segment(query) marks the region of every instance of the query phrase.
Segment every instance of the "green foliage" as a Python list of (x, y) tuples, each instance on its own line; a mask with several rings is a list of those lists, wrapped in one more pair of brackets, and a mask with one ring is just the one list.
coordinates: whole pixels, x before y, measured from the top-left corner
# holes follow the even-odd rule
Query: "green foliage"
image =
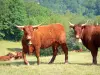
[(96, 16), (94, 20), (95, 22), (95, 24), (100, 24), (100, 15), (98, 16)]
[(72, 12), (72, 13), (76, 13), (88, 16), (89, 17), (94, 17), (94, 15), (100, 15), (99, 11), (100, 13), (100, 0), (37, 0), (41, 5), (46, 7), (52, 10), (54, 11), (52, 12), (63, 14), (64, 13), (65, 15), (66, 11), (67, 10), (68, 10)]
[(78, 44), (75, 38), (74, 32), (71, 30), (70, 30), (68, 35), (67, 38), (68, 38), (67, 41), (68, 46), (69, 50), (79, 50), (80, 48), (78, 45)]
[[(0, 31), (0, 37), (4, 39), (11, 40), (19, 40), (21, 36), (21, 33), (18, 31), (19, 30), (15, 28), (15, 25), (21, 25), (22, 24), (23, 25), (26, 21), (25, 22), (26, 15), (26, 11), (24, 9), (24, 5), (23, 0), (0, 0), (0, 4), (1, 2), (0, 7), (0, 9), (3, 11), (0, 11), (0, 28), (1, 26)], [(17, 34), (20, 35), (18, 38)], [(18, 34), (19, 32), (20, 34)]]
[(40, 53), (42, 57), (43, 56), (49, 56), (53, 54), (53, 51), (51, 47), (46, 49), (41, 49)]
[(44, 7), (43, 7), (38, 4), (34, 2), (25, 2), (26, 9), (27, 15), (27, 19), (29, 24), (34, 24), (32, 25), (39, 24), (45, 22), (45, 19), (49, 17), (51, 14), (52, 16), (52, 12), (48, 9)]

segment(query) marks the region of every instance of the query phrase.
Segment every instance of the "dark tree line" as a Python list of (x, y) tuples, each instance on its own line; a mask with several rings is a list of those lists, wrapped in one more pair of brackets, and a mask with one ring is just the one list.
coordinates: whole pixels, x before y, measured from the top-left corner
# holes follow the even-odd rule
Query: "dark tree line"
[(66, 10), (70, 10), (71, 12), (80, 14), (85, 15), (91, 17), (96, 15), (100, 15), (100, 0), (36, 0), (34, 1), (38, 1), (41, 5), (46, 7), (52, 10), (57, 13), (66, 13)]

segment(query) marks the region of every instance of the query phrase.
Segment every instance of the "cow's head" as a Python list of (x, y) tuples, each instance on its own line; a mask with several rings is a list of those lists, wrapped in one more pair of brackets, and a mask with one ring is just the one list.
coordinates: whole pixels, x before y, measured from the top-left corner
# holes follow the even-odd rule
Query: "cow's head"
[(27, 40), (31, 40), (31, 39), (33, 35), (33, 31), (39, 28), (37, 27), (39, 26), (33, 26), (29, 25), (27, 26), (15, 26), (18, 28), (23, 31), (24, 31), (24, 38)]
[(15, 57), (15, 55), (11, 53), (9, 53), (5, 56), (9, 56), (10, 58)]
[(75, 35), (75, 36), (77, 39), (81, 39), (84, 28), (86, 24), (87, 23), (83, 24), (79, 25), (81, 24), (73, 24), (69, 22), (70, 24), (70, 28), (73, 28)]

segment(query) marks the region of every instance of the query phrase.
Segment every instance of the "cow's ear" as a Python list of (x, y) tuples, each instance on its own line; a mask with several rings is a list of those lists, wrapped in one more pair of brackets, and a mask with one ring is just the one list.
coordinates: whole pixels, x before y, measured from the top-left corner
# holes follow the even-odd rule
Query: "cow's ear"
[(22, 31), (24, 30), (24, 26), (15, 26)]
[(87, 26), (82, 26), (82, 30), (83, 29)]

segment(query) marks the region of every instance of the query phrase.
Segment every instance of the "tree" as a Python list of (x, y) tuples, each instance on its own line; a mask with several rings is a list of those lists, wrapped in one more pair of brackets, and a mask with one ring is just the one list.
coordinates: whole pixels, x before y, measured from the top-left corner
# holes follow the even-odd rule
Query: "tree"
[(100, 15), (100, 0), (96, 0), (96, 5), (95, 3), (96, 7), (96, 15)]
[(83, 4), (82, 4), (85, 8), (85, 13), (84, 11), (83, 15), (88, 15), (86, 16), (93, 17), (95, 15), (96, 7), (95, 6), (96, 0), (84, 0)]
[(52, 12), (48, 9), (45, 7), (41, 6), (35, 2), (25, 2), (25, 6), (27, 14), (28, 19), (27, 17), (27, 19), (29, 24), (33, 24), (32, 25), (44, 23), (46, 21), (48, 17), (52, 15)]
[(25, 24), (26, 20), (25, 22), (26, 14), (26, 12), (24, 6), (24, 4), (23, 0), (0, 0), (1, 5), (0, 3), (0, 9), (3, 11), (0, 11), (0, 28), (1, 26), (0, 30), (0, 34), (1, 38), (8, 40), (19, 40), (21, 36), (19, 35), (21, 35), (19, 31), (18, 31), (16, 27), (15, 29), (15, 25), (21, 25)]

